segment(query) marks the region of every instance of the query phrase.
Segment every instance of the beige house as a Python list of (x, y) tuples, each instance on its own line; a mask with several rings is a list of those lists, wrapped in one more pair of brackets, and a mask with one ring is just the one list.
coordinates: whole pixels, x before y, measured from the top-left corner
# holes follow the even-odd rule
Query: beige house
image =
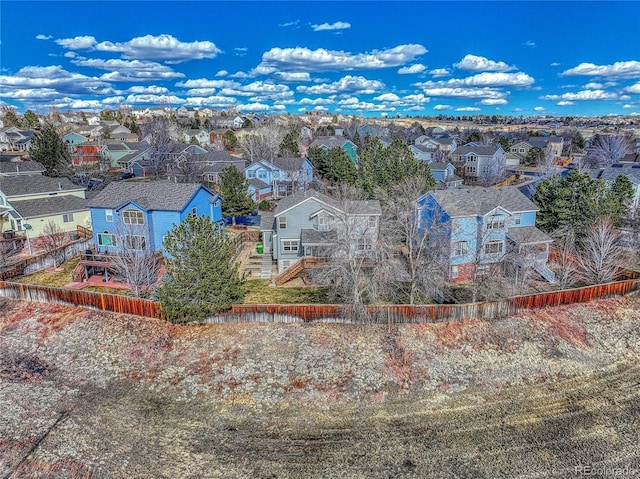
[(30, 239), (35, 239), (43, 235), (47, 224), (52, 222), (71, 236), (77, 232), (78, 226), (90, 227), (90, 214), (84, 188), (74, 184), (65, 178), (52, 178), (39, 175), (18, 175), (10, 177), (0, 177), (0, 232), (27, 232)]

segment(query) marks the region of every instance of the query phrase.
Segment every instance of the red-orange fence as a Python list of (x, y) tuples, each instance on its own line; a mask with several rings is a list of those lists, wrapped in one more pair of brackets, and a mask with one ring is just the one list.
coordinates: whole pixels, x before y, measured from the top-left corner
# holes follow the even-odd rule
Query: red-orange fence
[[(234, 305), (232, 309), (211, 318), (209, 322), (308, 322), (319, 321), (349, 323), (371, 322), (376, 323), (414, 323), (437, 322), (474, 318), (487, 319), (504, 317), (524, 309), (531, 309), (585, 302), (595, 299), (624, 295), (640, 289), (640, 278), (586, 287), (514, 297), (503, 301), (444, 305), (369, 305), (358, 309), (346, 304), (268, 304)], [(20, 300), (75, 305), (108, 311), (158, 318), (163, 318), (160, 304), (150, 300), (107, 294), (6, 282), (0, 282), (0, 296)]]

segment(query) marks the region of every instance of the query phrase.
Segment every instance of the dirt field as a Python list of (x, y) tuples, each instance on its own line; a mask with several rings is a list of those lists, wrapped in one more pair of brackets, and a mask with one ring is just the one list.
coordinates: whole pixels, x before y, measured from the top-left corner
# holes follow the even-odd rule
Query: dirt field
[(514, 478), (579, 477), (598, 472), (597, 477), (640, 477), (640, 298), (625, 298), (519, 314), (492, 322), (470, 321), (460, 324), (408, 325), (395, 328), (325, 324), (252, 324), (175, 326), (143, 318), (86, 311), (74, 308), (0, 300), (0, 478)]

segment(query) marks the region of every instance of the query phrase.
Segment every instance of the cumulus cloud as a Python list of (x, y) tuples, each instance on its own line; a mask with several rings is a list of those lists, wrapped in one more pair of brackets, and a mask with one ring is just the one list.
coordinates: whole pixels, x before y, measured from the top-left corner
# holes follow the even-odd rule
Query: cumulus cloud
[(539, 112), (545, 111), (545, 108), (541, 106), (538, 106), (534, 108), (534, 111)]
[(158, 94), (166, 94), (169, 90), (165, 87), (150, 85), (152, 86), (133, 86), (127, 90), (130, 93), (141, 94), (145, 93)]
[(428, 72), (432, 75), (432, 76), (437, 78), (438, 77), (447, 76), (451, 74), (449, 70), (446, 68), (440, 68), (438, 69), (434, 69)]
[(523, 43), (524, 46), (533, 47), (537, 44), (536, 43), (530, 40), (527, 41)]
[(349, 29), (351, 26), (351, 24), (347, 22), (341, 22), (339, 21), (331, 24), (327, 23), (311, 25), (314, 31), (325, 31), (338, 30)]
[(332, 83), (309, 86), (298, 86), (296, 91), (306, 94), (320, 95), (343, 94), (353, 93), (370, 94), (375, 93), (383, 89), (385, 85), (381, 81), (375, 80), (369, 80), (361, 76), (355, 76), (347, 75), (337, 81)]
[(333, 103), (333, 99), (332, 98), (322, 97), (314, 99), (306, 98), (306, 97), (301, 99), (298, 103), (302, 105), (316, 105), (329, 104)]
[(506, 97), (509, 93), (493, 88), (456, 88), (437, 86), (432, 87), (424, 87), (423, 90), (426, 96), (434, 97), (470, 98), (501, 99)]
[(482, 109), (475, 107), (458, 107), (460, 108), (456, 108), (455, 111), (464, 112), (468, 112), (479, 111)]
[(31, 88), (35, 89), (46, 88), (53, 89), (66, 95), (75, 94), (100, 94), (113, 91), (110, 85), (106, 82), (100, 79), (66, 71), (60, 65), (44, 67), (36, 66), (27, 66), (22, 68), (14, 75), (0, 75), (0, 87), (2, 87), (4, 96), (13, 89), (17, 90)]
[(376, 69), (400, 66), (412, 61), (417, 57), (428, 52), (424, 46), (417, 44), (407, 44), (384, 50), (374, 50), (369, 53), (359, 53), (355, 54), (348, 52), (327, 50), (322, 48), (315, 50), (302, 47), (288, 48), (273, 48), (263, 54), (261, 63), (257, 69), (261, 73), (266, 74), (278, 71), (328, 71), (333, 70)]
[(582, 63), (561, 73), (561, 76), (572, 76), (576, 75), (589, 76), (594, 76), (610, 78), (633, 78), (640, 77), (640, 61), (622, 61), (607, 65), (598, 65), (591, 63)]
[(626, 88), (625, 91), (629, 93), (640, 94), (640, 82), (639, 82)]
[(127, 97), (126, 102), (128, 104), (170, 104), (168, 105), (177, 104), (184, 104), (184, 99), (174, 95), (165, 95), (143, 94), (132, 94)]
[(516, 69), (515, 67), (509, 65), (504, 62), (490, 60), (485, 57), (468, 54), (459, 62), (453, 65), (457, 68), (463, 70), (488, 72), (489, 71), (503, 72)]
[(570, 101), (579, 100), (589, 101), (594, 100), (608, 100), (617, 99), (618, 97), (617, 93), (608, 92), (601, 90), (581, 90), (583, 91), (567, 93), (560, 95), (547, 95), (540, 97), (540, 99), (547, 100), (568, 100)]
[(379, 101), (397, 101), (401, 98), (399, 96), (393, 93), (385, 93), (383, 94), (378, 96), (374, 98), (374, 100)]
[(576, 104), (572, 101), (564, 100), (563, 101), (559, 101), (555, 104), (558, 106), (571, 106)]
[(103, 76), (105, 80), (114, 81), (145, 81), (159, 79), (165, 79), (184, 78), (184, 74), (176, 71), (165, 65), (155, 62), (135, 60), (111, 59), (107, 60), (99, 59), (88, 59), (80, 57), (72, 60), (75, 65), (110, 71), (111, 73)]
[(64, 48), (72, 50), (90, 50), (94, 48), (97, 43), (95, 37), (91, 36), (78, 36), (78, 37), (62, 39), (55, 40), (56, 43), (60, 45)]
[(307, 82), (311, 80), (310, 74), (307, 72), (278, 72), (274, 74), (274, 78), (280, 81), (289, 82)]
[(49, 40), (53, 38), (53, 37), (49, 35), (39, 34), (35, 37), (38, 40)]
[(407, 67), (403, 67), (399, 69), (397, 73), (400, 74), (415, 74), (423, 72), (426, 68), (426, 66), (422, 64), (418, 63)]
[(207, 41), (203, 41), (183, 42), (168, 34), (162, 34), (157, 36), (149, 35), (134, 38), (126, 42), (117, 42), (115, 43), (107, 41), (95, 44), (95, 50), (102, 51), (120, 53), (125, 59), (156, 60), (162, 60), (168, 63), (179, 63), (190, 60), (209, 58), (215, 58), (221, 51), (213, 42)]
[(438, 111), (445, 110), (449, 110), (453, 108), (451, 105), (442, 104), (438, 104), (433, 107), (433, 109)]
[(191, 79), (183, 81), (176, 83), (176, 86), (186, 88), (235, 88), (241, 86), (241, 84), (235, 81), (227, 80), (213, 80), (202, 78), (198, 79)]
[(479, 104), (487, 106), (500, 105), (504, 105), (508, 103), (506, 99), (484, 99), (477, 103)]
[(226, 70), (220, 70), (214, 75), (217, 77), (223, 77), (228, 75), (230, 73)]
[(294, 21), (288, 22), (281, 24), (277, 25), (280, 27), (294, 27), (299, 25), (300, 24), (300, 20), (296, 20)]
[(558, 62), (552, 62), (550, 65), (550, 66), (555, 67), (559, 66), (562, 64)]

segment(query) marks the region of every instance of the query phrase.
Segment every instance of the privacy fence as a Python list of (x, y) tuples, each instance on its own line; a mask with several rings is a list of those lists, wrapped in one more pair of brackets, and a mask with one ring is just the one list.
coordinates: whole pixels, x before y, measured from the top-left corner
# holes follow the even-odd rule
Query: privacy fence
[[(585, 302), (595, 299), (625, 295), (640, 290), (640, 279), (630, 279), (599, 285), (516, 297), (503, 301), (445, 305), (384, 305), (366, 306), (358, 310), (349, 305), (338, 304), (332, 305), (308, 304), (234, 305), (230, 310), (208, 319), (208, 323), (247, 322), (299, 322), (376, 323), (380, 324), (403, 323), (423, 323), (457, 321), (473, 318), (482, 319), (500, 318), (525, 309), (539, 308)], [(6, 282), (0, 282), (0, 297), (29, 301), (74, 305), (96, 309), (156, 318), (163, 318), (160, 304), (150, 300), (107, 294)]]

